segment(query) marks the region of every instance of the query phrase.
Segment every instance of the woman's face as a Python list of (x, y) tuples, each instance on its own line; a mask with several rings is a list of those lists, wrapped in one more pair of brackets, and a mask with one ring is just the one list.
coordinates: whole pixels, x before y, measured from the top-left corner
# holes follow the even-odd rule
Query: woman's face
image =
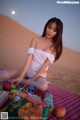
[(51, 39), (57, 34), (56, 25), (55, 21), (54, 23), (51, 23), (47, 26), (46, 31), (46, 38)]

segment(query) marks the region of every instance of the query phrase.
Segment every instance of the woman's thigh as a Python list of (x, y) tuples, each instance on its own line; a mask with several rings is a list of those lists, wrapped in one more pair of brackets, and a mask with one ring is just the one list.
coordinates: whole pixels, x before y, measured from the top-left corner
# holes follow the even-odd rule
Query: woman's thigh
[(37, 80), (38, 83), (40, 87), (43, 91), (46, 91), (48, 88), (48, 83), (46, 79), (47, 78), (41, 77), (40, 76)]
[(47, 84), (48, 83), (46, 78), (44, 77), (38, 77), (37, 80), (37, 82), (42, 83), (46, 83)]
[(48, 87), (48, 83), (46, 79), (47, 78), (41, 77), (40, 76), (37, 80), (38, 83), (40, 87), (46, 90)]
[(42, 77), (38, 77), (37, 80), (33, 81), (29, 81), (29, 85), (34, 86), (36, 86), (39, 90), (44, 91), (46, 91), (48, 88), (48, 83), (46, 79), (47, 78)]
[(9, 78), (18, 77), (20, 74), (22, 70), (22, 68), (18, 68), (16, 69), (9, 69), (7, 70), (9, 77)]
[(3, 79), (9, 79), (18, 77), (22, 70), (22, 68), (18, 68), (16, 69), (5, 69), (0, 71), (0, 78)]

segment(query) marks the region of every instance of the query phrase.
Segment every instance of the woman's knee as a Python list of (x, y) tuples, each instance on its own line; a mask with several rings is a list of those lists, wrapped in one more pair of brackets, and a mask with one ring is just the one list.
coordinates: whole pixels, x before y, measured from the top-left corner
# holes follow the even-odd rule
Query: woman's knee
[(5, 70), (1, 70), (0, 73), (0, 79), (5, 80), (13, 78), (18, 77), (21, 71), (21, 69), (3, 69)]
[(8, 76), (7, 70), (3, 69), (5, 70), (0, 70), (0, 79), (4, 80), (8, 80), (9, 77)]
[(47, 82), (43, 82), (41, 86), (42, 90), (45, 91), (48, 89), (48, 85)]
[(38, 80), (39, 86), (42, 91), (46, 91), (48, 88), (48, 84), (46, 79), (42, 77), (39, 77)]

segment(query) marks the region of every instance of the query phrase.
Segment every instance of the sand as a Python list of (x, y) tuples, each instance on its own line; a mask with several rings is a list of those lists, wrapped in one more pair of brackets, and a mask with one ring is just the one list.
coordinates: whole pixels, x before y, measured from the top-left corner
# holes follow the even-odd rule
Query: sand
[[(39, 35), (24, 27), (20, 25), (20, 24), (13, 20), (8, 17), (1, 14), (0, 15), (0, 67), (13, 68), (15, 68), (23, 66), (25, 61), (28, 47), (29, 47), (30, 41), (34, 36), (39, 36)], [(65, 47), (64, 46), (62, 55), (60, 59), (51, 65), (50, 66), (48, 73), (48, 78), (47, 76), (48, 81), (49, 81), (53, 84), (70, 92), (75, 94), (80, 95), (80, 52), (77, 52)]]

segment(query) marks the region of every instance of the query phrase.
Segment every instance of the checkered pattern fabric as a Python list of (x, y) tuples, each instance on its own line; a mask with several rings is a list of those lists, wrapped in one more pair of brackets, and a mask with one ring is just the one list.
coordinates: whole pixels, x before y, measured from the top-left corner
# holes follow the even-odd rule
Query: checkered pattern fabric
[[(75, 95), (71, 93), (69, 93), (69, 92), (55, 86), (51, 84), (49, 84), (49, 89), (48, 87), (49, 92), (51, 92), (53, 96), (54, 106), (57, 106), (55, 107), (60, 106), (64, 106), (65, 107), (67, 112), (66, 113), (66, 114), (63, 119), (64, 120), (80, 120), (80, 96)], [(51, 120), (56, 120), (56, 118), (54, 117), (52, 117)]]

